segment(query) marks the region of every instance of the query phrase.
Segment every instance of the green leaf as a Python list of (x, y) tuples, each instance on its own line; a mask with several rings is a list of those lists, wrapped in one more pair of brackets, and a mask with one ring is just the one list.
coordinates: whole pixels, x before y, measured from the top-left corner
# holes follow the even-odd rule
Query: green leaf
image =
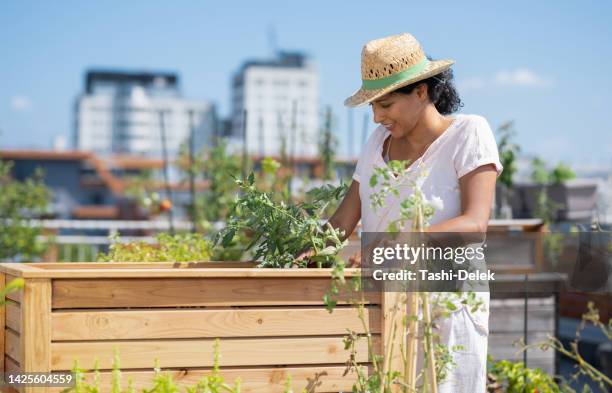
[(456, 311), (457, 309), (456, 305), (451, 301), (449, 300), (450, 301), (446, 301), (445, 304), (448, 310), (452, 312), (452, 311)]
[(369, 183), (370, 187), (376, 187), (378, 182), (378, 178), (376, 174), (373, 174), (370, 178)]
[(229, 246), (231, 243), (236, 233), (236, 230), (233, 228), (227, 231), (223, 237), (222, 244), (225, 247)]

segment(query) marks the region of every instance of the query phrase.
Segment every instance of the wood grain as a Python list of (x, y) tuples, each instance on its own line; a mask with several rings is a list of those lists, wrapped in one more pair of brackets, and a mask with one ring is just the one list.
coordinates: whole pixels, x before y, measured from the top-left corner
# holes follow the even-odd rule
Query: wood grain
[(14, 332), (6, 329), (5, 334), (5, 354), (13, 359), (18, 363), (21, 363), (21, 353), (20, 340), (20, 336)]
[[(20, 353), (21, 354), (20, 365), (24, 372), (50, 372), (51, 316), (51, 279), (26, 279), (21, 306)], [(23, 392), (28, 393), (33, 392), (44, 393), (47, 391), (47, 387), (25, 387)]]
[[(169, 267), (158, 267), (150, 264), (133, 264), (112, 263), (107, 266), (87, 267), (86, 263), (78, 267), (72, 267), (72, 263), (43, 264), (33, 263), (0, 263), (0, 271), (20, 277), (29, 278), (139, 278), (145, 277), (156, 278), (176, 278), (199, 277), (206, 278), (223, 277), (244, 278), (248, 277), (271, 278), (331, 278), (332, 268), (293, 269), (238, 267), (211, 267), (215, 263), (209, 262), (204, 267), (186, 268), (182, 265)], [(359, 268), (348, 268), (344, 270), (344, 277), (360, 276), (361, 272)], [(223, 262), (218, 266), (227, 266)]]
[[(4, 360), (5, 346), (5, 335), (4, 333), (6, 329), (6, 318), (7, 320), (6, 310), (5, 306), (0, 306), (0, 355), (1, 353), (0, 360), (0, 372), (4, 372), (5, 368)], [(5, 280), (6, 276), (5, 273), (0, 272), (0, 291), (5, 288)], [(0, 299), (4, 302), (6, 302), (5, 298)]]
[[(11, 292), (6, 295), (6, 298), (11, 300), (17, 303), (21, 302), (22, 295), (23, 293), (23, 289), (22, 289), (15, 291)], [(5, 276), (5, 283), (7, 284), (9, 283), (17, 277), (7, 274)]]
[[(14, 361), (14, 360), (7, 356), (4, 357), (5, 367), (6, 367), (5, 372), (10, 373), (17, 373), (21, 372), (21, 370), (19, 364)], [(20, 391), (12, 387), (3, 387), (1, 391), (4, 393), (15, 393)]]
[[(352, 386), (355, 381), (355, 374), (343, 375), (345, 366), (313, 366), (309, 367), (252, 368), (239, 368), (221, 369), (220, 373), (227, 383), (233, 383), (237, 378), (241, 378), (241, 393), (285, 393), (284, 385), (289, 375), (292, 381), (291, 385), (294, 392), (314, 392), (321, 393), (345, 391), (352, 391)], [(182, 370), (164, 370), (172, 375), (174, 381), (181, 387), (194, 385), (203, 377), (211, 373), (210, 369), (184, 369)], [(152, 378), (154, 374), (152, 371), (122, 371), (122, 388), (126, 389), (128, 381), (132, 379), (134, 387), (138, 391), (152, 386)], [(100, 372), (101, 393), (110, 393), (111, 372)], [(93, 381), (93, 373), (85, 375), (85, 380), (89, 382)], [(52, 388), (50, 392), (59, 393), (62, 388)]]
[[(92, 311), (61, 311), (52, 313), (52, 341), (134, 339), (193, 338), (250, 337), (314, 335), (342, 335), (349, 329), (365, 334), (356, 308), (337, 308), (331, 314), (323, 307), (297, 308), (213, 309), (215, 310), (199, 309)], [(380, 333), (380, 310), (366, 308), (365, 318), (372, 321), (370, 328), (372, 333)]]
[[(160, 367), (209, 367), (213, 365), (214, 339), (202, 339), (200, 340), (157, 340), (135, 341), (81, 342), (64, 342), (51, 344), (51, 370), (68, 370), (72, 368), (76, 359), (83, 368), (89, 369), (93, 368), (95, 358), (99, 358), (99, 369), (112, 369), (114, 349), (118, 350), (122, 368), (153, 368), (153, 359), (159, 359)], [(311, 364), (344, 364), (350, 354), (344, 350), (343, 337), (316, 337), (314, 338), (295, 338), (223, 339), (220, 344), (220, 366), (257, 366)], [(357, 362), (368, 362), (367, 342), (364, 338), (358, 345)]]
[[(330, 277), (316, 278), (212, 278), (208, 279), (196, 278), (175, 278), (103, 279), (91, 280), (87, 279), (53, 280), (53, 308), (99, 308), (144, 307), (207, 306), (257, 306), (280, 305), (323, 305), (323, 297), (330, 289)], [(371, 304), (380, 299), (380, 294), (368, 293), (364, 296)], [(347, 295), (339, 295), (339, 304), (345, 304), (351, 298)]]
[(6, 306), (6, 326), (14, 331), (19, 333), (21, 329), (20, 330), (21, 322), (21, 312), (19, 303), (16, 303), (12, 301), (8, 300)]
[(7, 356), (4, 356), (5, 367), (6, 367), (5, 372), (15, 373), (16, 372), (20, 372), (20, 367), (18, 363), (13, 359)]

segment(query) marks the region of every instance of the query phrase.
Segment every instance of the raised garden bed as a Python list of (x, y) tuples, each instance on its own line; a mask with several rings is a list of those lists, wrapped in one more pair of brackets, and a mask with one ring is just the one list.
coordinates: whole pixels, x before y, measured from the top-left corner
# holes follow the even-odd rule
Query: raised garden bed
[[(214, 338), (220, 338), (220, 365), (227, 382), (240, 376), (244, 392), (282, 392), (286, 378), (290, 373), (294, 391), (316, 387), (316, 392), (351, 391), (354, 375), (342, 376), (349, 353), (344, 350), (343, 339), (347, 329), (364, 332), (348, 294), (341, 295), (336, 308), (331, 314), (324, 308), (323, 297), (331, 284), (331, 269), (257, 269), (248, 264), (218, 263), (52, 263), (20, 264), (0, 263), (0, 286), (18, 276), (25, 279), (25, 289), (8, 295), (8, 304), (0, 312), (2, 367), (6, 372), (42, 372), (70, 370), (77, 358), (82, 368), (91, 369), (98, 357), (102, 386), (109, 386), (114, 347), (119, 351), (124, 382), (133, 377), (136, 388), (149, 386), (156, 357), (162, 370), (171, 370), (178, 382), (191, 385), (212, 369)], [(386, 295), (370, 293), (365, 295), (367, 321), (375, 339), (375, 351), (380, 353), (381, 331), (390, 331), (391, 322), (382, 317)], [(356, 359), (366, 365), (369, 358), (366, 340), (362, 340)], [(359, 269), (347, 269), (346, 277), (359, 274)], [(47, 388), (47, 392), (57, 392), (61, 388)]]

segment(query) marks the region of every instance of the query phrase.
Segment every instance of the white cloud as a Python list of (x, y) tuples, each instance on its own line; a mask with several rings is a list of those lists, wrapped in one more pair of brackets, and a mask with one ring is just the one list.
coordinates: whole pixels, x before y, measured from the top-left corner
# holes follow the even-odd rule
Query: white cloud
[(514, 70), (501, 70), (490, 76), (476, 76), (458, 80), (457, 85), (460, 90), (480, 90), (493, 85), (502, 86), (535, 87), (547, 87), (552, 85), (552, 81), (545, 77), (539, 75), (535, 72), (527, 68), (518, 68)]
[(520, 68), (518, 69), (509, 71), (505, 70), (497, 72), (494, 78), (495, 82), (499, 85), (512, 86), (539, 87), (549, 86), (552, 83), (547, 79), (537, 74), (532, 70), (525, 68)]
[(11, 97), (10, 102), (10, 106), (13, 111), (18, 112), (24, 112), (28, 110), (32, 107), (32, 102), (29, 98), (25, 96), (18, 95), (16, 96)]
[(462, 79), (458, 80), (457, 84), (459, 89), (463, 91), (468, 90), (477, 90), (481, 89), (485, 87), (486, 82), (485, 78), (479, 77), (469, 77), (471, 78)]

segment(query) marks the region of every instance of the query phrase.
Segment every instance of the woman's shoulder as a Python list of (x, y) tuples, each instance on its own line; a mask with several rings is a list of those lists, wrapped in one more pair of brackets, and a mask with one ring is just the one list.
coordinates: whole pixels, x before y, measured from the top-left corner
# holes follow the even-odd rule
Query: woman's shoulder
[(457, 114), (456, 120), (458, 123), (458, 129), (469, 129), (473, 130), (475, 129), (490, 128), (489, 124), (485, 117), (480, 115), (474, 114)]
[(455, 137), (459, 140), (465, 141), (469, 140), (486, 138), (487, 139), (493, 136), (493, 133), (489, 124), (484, 116), (473, 114), (458, 114), (456, 120), (456, 128)]
[(488, 122), (485, 117), (478, 115), (461, 115), (459, 119), (457, 138), (454, 144), (454, 152), (453, 157), (455, 164), (455, 168), (459, 178), (480, 166), (488, 164), (494, 164), (497, 170), (498, 174), (502, 172), (502, 166), (500, 162), (495, 137)]

